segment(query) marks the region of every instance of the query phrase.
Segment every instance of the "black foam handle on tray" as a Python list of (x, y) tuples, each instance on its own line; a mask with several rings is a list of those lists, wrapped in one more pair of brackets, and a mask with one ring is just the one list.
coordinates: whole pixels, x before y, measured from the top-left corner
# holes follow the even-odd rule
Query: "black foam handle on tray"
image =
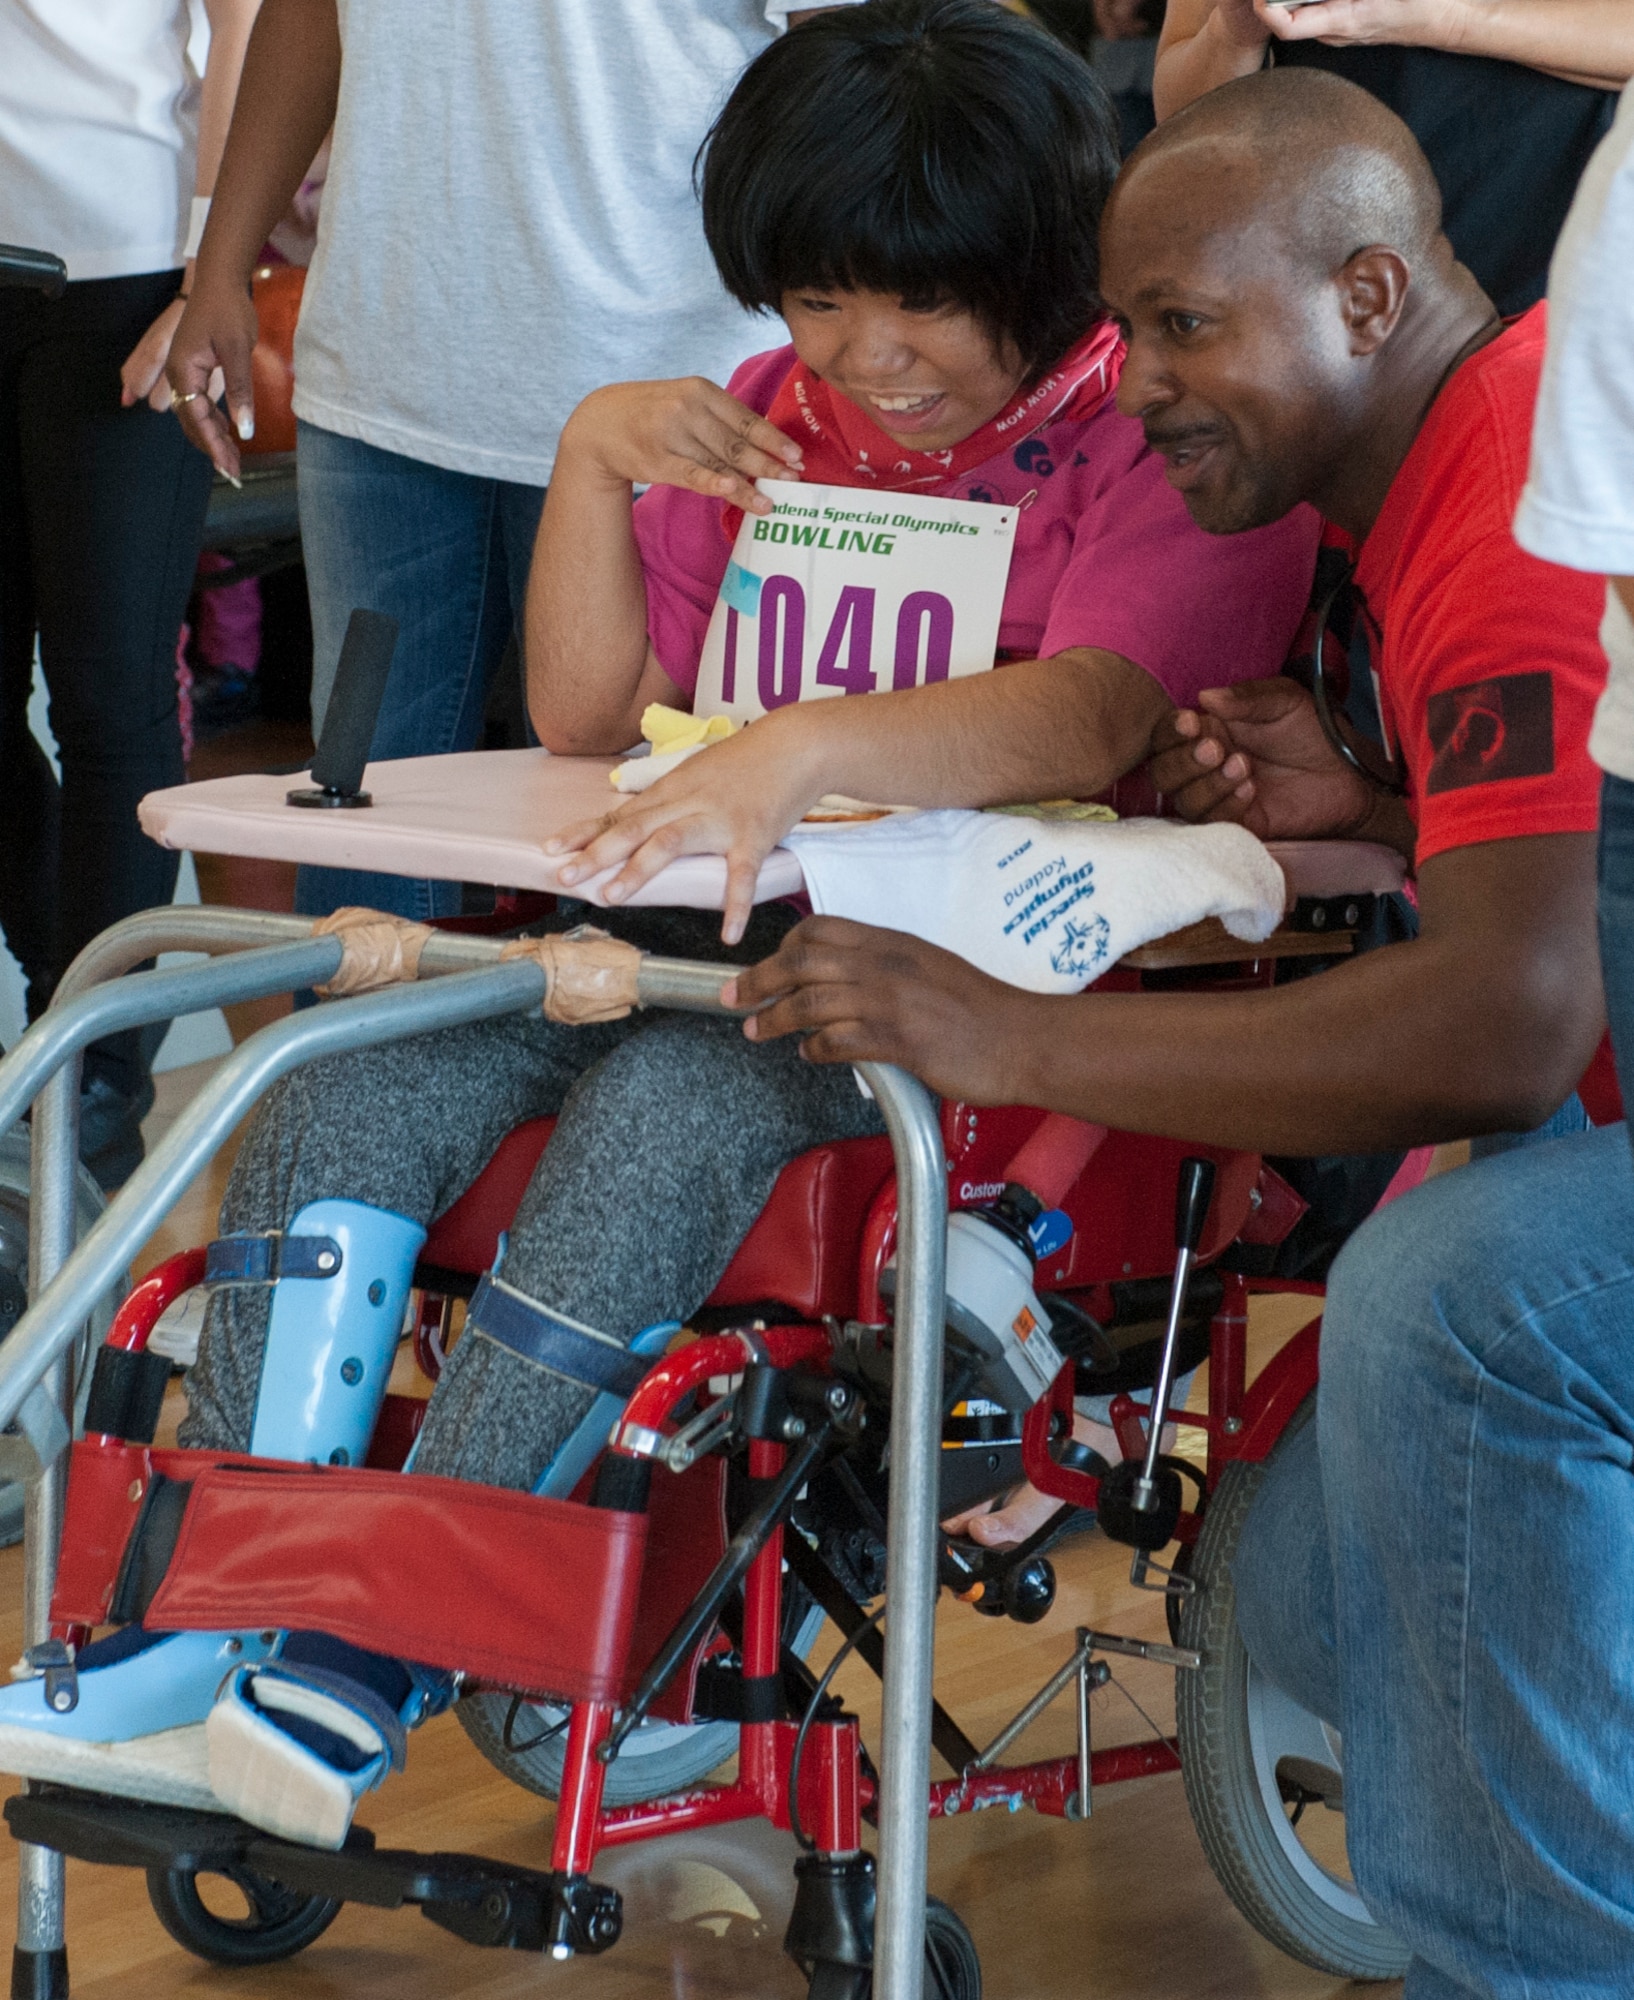
[(399, 621), (386, 614), (355, 608), (350, 617), (311, 770), (314, 782), (328, 792), (356, 795), (361, 784), (398, 637)]
[(1214, 1162), (1192, 1156), (1182, 1161), (1177, 1190), (1176, 1215), (1176, 1248), (1195, 1252), (1200, 1242), (1212, 1196), (1216, 1174)]

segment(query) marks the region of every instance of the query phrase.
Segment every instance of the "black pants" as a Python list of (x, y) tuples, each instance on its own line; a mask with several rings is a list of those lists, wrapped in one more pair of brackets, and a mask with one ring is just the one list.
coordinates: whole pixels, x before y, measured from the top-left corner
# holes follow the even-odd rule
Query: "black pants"
[[(0, 291), (0, 931), (26, 974), (31, 1019), (46, 1003), (65, 966), (85, 943), (123, 915), (171, 900), (178, 860), (140, 834), (135, 809), (144, 793), (184, 779), (174, 662), (210, 490), (210, 465), (186, 441), (173, 415), (120, 407), (120, 365), (177, 287), (179, 272), (75, 283), (54, 303), (25, 292)], [(91, 1050), (87, 1068), (133, 1098), (144, 1088), (149, 1047), (130, 1033)], [(60, 788), (26, 721), (36, 632), (62, 774)]]

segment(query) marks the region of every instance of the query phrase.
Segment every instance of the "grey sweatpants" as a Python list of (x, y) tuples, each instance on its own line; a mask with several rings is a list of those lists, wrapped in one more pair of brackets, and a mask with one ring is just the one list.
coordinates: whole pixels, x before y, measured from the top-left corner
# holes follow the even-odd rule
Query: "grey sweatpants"
[[(621, 1022), (568, 1028), (530, 1012), (311, 1063), (271, 1091), (256, 1114), (227, 1186), (219, 1223), (224, 1234), (285, 1228), (306, 1204), (331, 1197), (358, 1200), (430, 1224), (468, 1189), (512, 1126), (555, 1114), (560, 1121), (511, 1222), (504, 1280), (544, 1305), (622, 1340), (663, 1319), (685, 1319), (711, 1295), (788, 1161), (820, 1143), (881, 1132), (883, 1122), (847, 1067), (805, 1064), (792, 1041), (752, 1045), (731, 1018), (639, 1011)], [(477, 1333), (458, 1341), (430, 1402), (415, 1469), (526, 1490), (587, 1411), (593, 1396)], [(263, 1365), (271, 1290), (246, 1286), (216, 1291), (208, 1308), (180, 1439), (187, 1447), (247, 1449)], [(718, 916), (692, 912), (593, 913), (598, 922), (652, 951), (749, 963), (770, 953), (795, 917), (777, 906), (761, 910), (736, 951), (721, 947)]]

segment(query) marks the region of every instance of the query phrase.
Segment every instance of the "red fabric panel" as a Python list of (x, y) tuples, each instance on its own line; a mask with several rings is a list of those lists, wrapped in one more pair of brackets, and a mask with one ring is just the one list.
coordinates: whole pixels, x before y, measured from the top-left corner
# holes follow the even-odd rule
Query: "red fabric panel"
[(709, 1303), (726, 1306), (773, 1299), (805, 1317), (848, 1316), (855, 1311), (859, 1244), (864, 1218), (876, 1192), (894, 1170), (888, 1139), (843, 1140), (798, 1157), (780, 1175), (768, 1204), (736, 1255)]
[(108, 1610), (127, 1545), (138, 1518), (152, 1470), (149, 1450), (129, 1442), (104, 1446), (91, 1439), (80, 1439), (73, 1444), (65, 1519), (51, 1609), (52, 1625), (73, 1623), (94, 1627), (107, 1623)]
[[(631, 1691), (683, 1613), (695, 1599), (726, 1546), (725, 1495), (726, 1463), (710, 1454), (679, 1475), (655, 1465), (652, 1484), (647, 1551), (629, 1653), (630, 1671), (625, 1692)], [(652, 1713), (660, 1720), (690, 1721), (697, 1671), (714, 1637), (708, 1632), (655, 1703)]]
[(556, 1122), (553, 1117), (525, 1121), (507, 1134), (473, 1185), (432, 1225), (420, 1254), (424, 1262), (476, 1276), (492, 1268), (500, 1234), (507, 1229)]
[[(780, 1175), (767, 1206), (708, 1303), (725, 1306), (773, 1299), (806, 1316), (848, 1315), (855, 1310), (858, 1243), (867, 1207), (892, 1170), (889, 1141), (881, 1138), (837, 1142), (797, 1158)], [(524, 1122), (507, 1135), (478, 1179), (432, 1227), (421, 1254), (426, 1263), (473, 1274), (487, 1271), (554, 1126), (552, 1118)]]
[(223, 1629), (246, 1623), (327, 1632), (357, 1645), (526, 1691), (573, 1700), (614, 1701), (623, 1689), (647, 1532), (646, 1516), (605, 1511), (460, 1481), (357, 1469), (283, 1471), (213, 1465), (196, 1479), (172, 1563), (145, 1622), (153, 1629)]

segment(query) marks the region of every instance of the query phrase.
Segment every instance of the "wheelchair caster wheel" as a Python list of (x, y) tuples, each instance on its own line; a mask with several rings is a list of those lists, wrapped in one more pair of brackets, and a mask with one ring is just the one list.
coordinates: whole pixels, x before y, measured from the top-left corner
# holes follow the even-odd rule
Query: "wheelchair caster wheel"
[[(167, 1933), (188, 1951), (219, 1966), (247, 1966), (273, 1963), (290, 1957), (315, 1941), (329, 1927), (343, 1906), (339, 1900), (299, 1894), (243, 1866), (234, 1865), (215, 1871), (155, 1867), (146, 1874), (151, 1905)], [(209, 1885), (210, 1903), (200, 1893), (201, 1880)]]
[[(953, 1910), (935, 1898), (926, 1899), (924, 2000), (982, 2000), (982, 1976), (975, 1945), (965, 1925)], [(873, 1987), (872, 1974), (868, 1969), (822, 1961), (811, 1967), (807, 2000), (871, 2000)]]

